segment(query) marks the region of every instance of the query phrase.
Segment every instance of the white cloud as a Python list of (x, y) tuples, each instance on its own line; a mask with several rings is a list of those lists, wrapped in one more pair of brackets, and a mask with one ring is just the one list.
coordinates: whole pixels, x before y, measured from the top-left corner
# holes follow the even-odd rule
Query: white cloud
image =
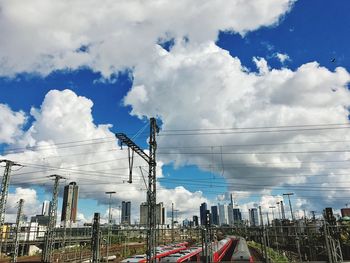
[(290, 60), (290, 58), (287, 54), (281, 53), (276, 53), (275, 55), (283, 65), (285, 62)]
[[(134, 85), (125, 98), (125, 104), (132, 106), (132, 114), (142, 117), (158, 116), (162, 119), (163, 130), (192, 129), (213, 129), (235, 127), (273, 127), (280, 126), (348, 123), (350, 94), (347, 86), (350, 80), (350, 74), (343, 68), (337, 68), (333, 72), (313, 62), (302, 65), (294, 71), (286, 68), (272, 70), (264, 59), (256, 59), (259, 69), (259, 74), (249, 71), (242, 66), (239, 59), (231, 57), (228, 52), (217, 47), (212, 41), (195, 47), (189, 43), (177, 43), (169, 53), (159, 48), (159, 56), (155, 56), (151, 63), (140, 64), (134, 71)], [(340, 151), (346, 147), (343, 143), (309, 143), (317, 141), (346, 141), (350, 140), (347, 129), (325, 130), (321, 128), (308, 131), (293, 132), (234, 134), (215, 134), (208, 136), (167, 136), (165, 132), (159, 135), (159, 154), (164, 162), (173, 162), (177, 165), (194, 164), (207, 171), (213, 170), (218, 174), (223, 174), (234, 191), (244, 190), (260, 194), (285, 184), (297, 185), (312, 184), (320, 186), (320, 182), (330, 180), (332, 173), (345, 173), (344, 166), (338, 166), (333, 171), (325, 161), (335, 161), (348, 160), (349, 153)], [(303, 151), (340, 150), (338, 153), (306, 154)], [(332, 195), (339, 197), (343, 194), (335, 191)], [(142, 87), (142, 99), (138, 96), (140, 87)], [(327, 197), (328, 191), (317, 192)], [(308, 195), (307, 187), (301, 194)], [(258, 154), (271, 151), (276, 154)], [(195, 148), (198, 146), (210, 146), (206, 148)], [(343, 181), (345, 185), (350, 185), (348, 181)], [(248, 154), (237, 154), (241, 152), (248, 152)], [(339, 176), (336, 182), (342, 182)], [(192, 145), (194, 148), (185, 148)]]
[(41, 209), (40, 208), (40, 202), (37, 195), (36, 190), (29, 188), (27, 188), (17, 187), (14, 193), (9, 193), (6, 211), (6, 219), (5, 217), (6, 222), (10, 222), (14, 223), (16, 220), (16, 216), (18, 209), (18, 204), (20, 199), (24, 199), (23, 208), (23, 215), (30, 217), (40, 213)]
[[(43, 187), (48, 192), (47, 199), (52, 193), (53, 180), (47, 176), (57, 174), (64, 176), (67, 180), (61, 180), (60, 187), (61, 194), (65, 184), (75, 180), (80, 187), (79, 191), (81, 199), (88, 198), (97, 200), (99, 203), (108, 204), (109, 201), (105, 191), (116, 191), (112, 198), (113, 205), (123, 200), (131, 200), (134, 220), (139, 212), (139, 203), (146, 201), (146, 193), (144, 184), (138, 167), (147, 165), (142, 159), (136, 156), (134, 161), (133, 184), (125, 183), (128, 179), (128, 155), (126, 146), (121, 150), (114, 135), (110, 130), (112, 125), (95, 125), (90, 111), (93, 105), (92, 101), (84, 97), (78, 96), (70, 90), (57, 91), (52, 89), (46, 96), (40, 108), (31, 110), (31, 114), (35, 119), (30, 128), (22, 133), (11, 146), (6, 155), (0, 156), (0, 159), (7, 158), (24, 166), (21, 170), (13, 169), (12, 174), (11, 185), (27, 187), (34, 185)], [(170, 197), (174, 200), (182, 200), (183, 196), (194, 200), (192, 204), (183, 204), (179, 201), (179, 207), (185, 212), (189, 211), (189, 207), (196, 208), (199, 202), (205, 200), (200, 193), (192, 193), (183, 188), (165, 190), (159, 183), (157, 188), (161, 197), (158, 201), (164, 201), (169, 205), (168, 201)], [(17, 200), (23, 191), (27, 191), (25, 199), (35, 203), (39, 207), (35, 190), (23, 190), (17, 187), (16, 198), (11, 196), (11, 202)], [(162, 162), (158, 161), (157, 177), (162, 177)], [(79, 215), (79, 220), (86, 222), (92, 215)], [(15, 212), (9, 209), (9, 213)], [(15, 205), (11, 203), (10, 208)]]
[(228, 2), (223, 0), (210, 1), (205, 3), (199, 0), (181, 0), (177, 1), (163, 0), (151, 1), (129, 0), (121, 0), (85, 1), (79, 0), (58, 2), (51, 0), (47, 1), (29, 0), (25, 2), (18, 0), (0, 2), (1, 18), (0, 30), (1, 34), (0, 49), (0, 75), (12, 75), (19, 72), (38, 72), (42, 74), (47, 74), (54, 70), (65, 69), (76, 69), (82, 66), (87, 66), (102, 73), (106, 78), (122, 69), (135, 67), (140, 60), (145, 60), (157, 54), (155, 47), (158, 40), (180, 39), (187, 38), (193, 43), (201, 43), (209, 40), (214, 41), (217, 37), (219, 30), (236, 32), (243, 34), (263, 26), (275, 25), (284, 14), (290, 10), (294, 0), (253, 0), (248, 3), (237, 0)]
[(22, 111), (18, 112), (15, 112), (11, 110), (8, 106), (4, 104), (0, 104), (0, 117), (1, 115), (0, 122), (0, 144), (3, 143), (11, 143), (15, 141), (16, 137), (20, 136), (21, 134), (21, 129), (26, 120), (26, 116), (25, 115)]

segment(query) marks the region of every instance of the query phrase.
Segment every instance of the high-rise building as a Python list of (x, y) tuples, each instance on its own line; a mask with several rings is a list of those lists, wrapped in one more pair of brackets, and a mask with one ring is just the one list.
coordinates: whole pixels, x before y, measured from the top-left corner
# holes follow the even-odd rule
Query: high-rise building
[(250, 226), (257, 226), (259, 225), (258, 212), (257, 208), (251, 208), (253, 209), (249, 209), (249, 216)]
[[(157, 225), (161, 225), (166, 224), (166, 219), (167, 221), (166, 214), (166, 210), (162, 201), (156, 205), (156, 223)], [(148, 206), (147, 202), (144, 202), (140, 204), (140, 224), (143, 225), (147, 225), (148, 223)]]
[(200, 209), (200, 223), (201, 225), (205, 225), (206, 219), (207, 204), (205, 202), (201, 204)]
[(230, 204), (227, 206), (228, 216), (228, 223), (230, 226), (234, 225), (234, 221), (233, 210), (233, 206), (234, 205)]
[(218, 227), (219, 223), (219, 214), (218, 207), (216, 206), (211, 206), (212, 223), (213, 225), (217, 225)]
[(42, 211), (41, 215), (45, 216), (49, 216), (50, 202), (51, 201), (45, 200), (42, 205)]
[(148, 206), (147, 202), (144, 202), (140, 204), (140, 225), (146, 225), (148, 221)]
[(242, 216), (239, 208), (233, 208), (233, 216), (234, 224), (236, 225), (241, 223), (242, 221)]
[(70, 183), (64, 187), (64, 191), (62, 209), (61, 220), (65, 223), (75, 223), (76, 221), (77, 212), (78, 198), (78, 187), (76, 183), (77, 182), (72, 182)]
[(167, 224), (167, 214), (166, 207), (162, 207), (161, 214), (161, 220), (162, 224)]
[(228, 206), (224, 204), (223, 205), (219, 204), (218, 203), (219, 213), (219, 224), (222, 225), (227, 225), (229, 223), (228, 220)]
[(121, 219), (121, 223), (124, 224), (130, 225), (131, 221), (131, 202), (129, 201), (122, 201), (122, 208)]
[(194, 215), (193, 218), (193, 225), (194, 227), (198, 227), (199, 225), (199, 223), (198, 216)]

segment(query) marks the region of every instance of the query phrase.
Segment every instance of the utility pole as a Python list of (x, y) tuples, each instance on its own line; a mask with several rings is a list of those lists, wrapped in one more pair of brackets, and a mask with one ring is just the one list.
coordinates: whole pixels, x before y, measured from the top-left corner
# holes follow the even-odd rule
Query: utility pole
[[(125, 134), (121, 133), (116, 133), (115, 135), (119, 140), (123, 144), (127, 145), (133, 152), (135, 152), (147, 162), (149, 166), (148, 184), (147, 193), (148, 213), (147, 246), (146, 256), (147, 258), (147, 263), (156, 262), (156, 229), (156, 150), (157, 146), (156, 141), (156, 134), (159, 130), (155, 118), (150, 118), (150, 127), (149, 150), (149, 154), (147, 154), (137, 145), (129, 138)], [(133, 162), (129, 160), (129, 169), (132, 169), (131, 165)], [(129, 158), (133, 158), (133, 154), (129, 154)], [(131, 175), (129, 178), (129, 182), (133, 181), (132, 180)]]
[(290, 195), (294, 195), (294, 193), (283, 193), (283, 196), (288, 196), (289, 203), (290, 209), (292, 220), (293, 222), (295, 220), (292, 208), (292, 205), (290, 199)]
[(258, 208), (259, 210), (260, 222), (261, 228), (262, 226), (263, 240), (262, 239), (263, 247), (263, 251), (262, 251), (265, 257), (265, 262), (267, 263), (269, 262), (269, 258), (267, 253), (266, 242), (266, 236), (264, 223), (263, 218), (261, 206), (259, 206)]
[(18, 253), (19, 249), (19, 236), (20, 228), (22, 213), (23, 206), (24, 200), (22, 199), (20, 199), (19, 202), (17, 215), (16, 220), (16, 228), (15, 239), (14, 252), (12, 262), (17, 262)]
[(282, 218), (284, 221), (285, 217), (285, 214), (283, 201), (281, 199), (280, 203), (281, 209)]
[(280, 202), (276, 202), (278, 210), (279, 219), (281, 219), (281, 215)]
[(93, 225), (92, 234), (92, 240), (91, 244), (92, 252), (92, 263), (99, 263), (100, 261), (100, 214), (98, 213), (94, 213)]
[(10, 178), (11, 170), (12, 166), (20, 166), (20, 165), (12, 161), (8, 160), (0, 160), (0, 163), (4, 162), (5, 163), (5, 167), (4, 174), (2, 180), (1, 190), (0, 209), (0, 231), (1, 235), (0, 240), (0, 258), (2, 255), (2, 245), (3, 229), (5, 218), (6, 205), (7, 201), (9, 184), (10, 182)]
[(310, 211), (312, 215), (312, 220), (315, 221), (316, 220), (316, 216), (315, 215), (316, 211)]
[(65, 178), (59, 175), (52, 175), (49, 177), (55, 178), (54, 183), (52, 199), (51, 204), (49, 210), (49, 222), (45, 237), (44, 246), (42, 254), (41, 262), (43, 262), (47, 263), (52, 262), (52, 252), (54, 245), (55, 234), (55, 230), (57, 215), (58, 191), (59, 193), (59, 181), (60, 179), (64, 179)]
[(172, 244), (174, 241), (174, 205), (172, 202), (172, 207), (171, 218), (172, 216), (171, 225), (171, 234)]
[(108, 263), (109, 252), (109, 248), (111, 241), (111, 223), (112, 219), (111, 214), (111, 200), (112, 194), (113, 194), (117, 193), (114, 191), (110, 191), (108, 192), (104, 192), (109, 195), (109, 206), (108, 223), (108, 230), (107, 241), (106, 256), (106, 260)]

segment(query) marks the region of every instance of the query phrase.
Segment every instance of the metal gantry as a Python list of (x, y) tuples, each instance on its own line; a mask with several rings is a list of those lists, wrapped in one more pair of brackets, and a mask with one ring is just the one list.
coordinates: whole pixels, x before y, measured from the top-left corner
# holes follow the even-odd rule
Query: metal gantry
[(55, 230), (57, 214), (58, 193), (59, 191), (59, 181), (60, 179), (64, 179), (64, 177), (59, 175), (53, 175), (49, 176), (55, 178), (51, 204), (49, 210), (49, 222), (45, 237), (44, 245), (41, 262), (48, 262), (46, 263), (52, 262), (52, 252), (54, 244), (55, 234)]
[[(20, 166), (20, 165), (12, 161), (8, 160), (0, 160), (0, 163), (4, 162), (5, 163), (5, 167), (4, 174), (2, 180), (1, 190), (0, 209), (0, 233), (3, 233), (3, 229), (5, 217), (7, 199), (8, 195), (8, 191), (10, 180), (11, 170), (12, 166)], [(2, 250), (2, 236), (0, 239), (0, 256), (1, 258)]]
[[(156, 262), (156, 257), (155, 259), (156, 251), (157, 240), (156, 233), (156, 150), (157, 146), (156, 139), (156, 135), (159, 129), (156, 122), (156, 118), (151, 118), (150, 121), (149, 153), (147, 154), (127, 136), (123, 133), (116, 133), (115, 136), (120, 140), (121, 144), (127, 145), (132, 151), (137, 153), (140, 156), (148, 163), (149, 167), (148, 181), (147, 194), (148, 214), (147, 245), (147, 263)], [(130, 166), (133, 162), (129, 160), (129, 170), (133, 169)], [(132, 182), (131, 171), (129, 181)], [(129, 158), (133, 157), (133, 153), (130, 157), (130, 150), (129, 151)]]
[(13, 255), (12, 262), (17, 262), (18, 253), (19, 249), (19, 239), (20, 227), (22, 216), (22, 212), (24, 200), (22, 199), (20, 199), (19, 202), (17, 215), (16, 220), (16, 227), (15, 238), (14, 251)]

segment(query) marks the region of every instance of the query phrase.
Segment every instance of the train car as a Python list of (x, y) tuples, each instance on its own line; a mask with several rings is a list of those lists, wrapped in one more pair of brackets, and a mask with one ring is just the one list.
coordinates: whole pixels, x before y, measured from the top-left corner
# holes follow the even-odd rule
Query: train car
[[(164, 246), (160, 246), (156, 247), (156, 255), (155, 257), (157, 262), (160, 262), (161, 259), (170, 255), (175, 254), (187, 249), (188, 243), (189, 242), (180, 242), (182, 243), (177, 243)], [(129, 263), (134, 262), (143, 263), (147, 262), (146, 257), (146, 255), (135, 255), (121, 261), (123, 263)]]
[(137, 263), (142, 262), (140, 261), (146, 259), (146, 255), (145, 254), (143, 255), (135, 255), (121, 261), (121, 263)]
[(231, 246), (233, 241), (232, 238), (228, 237), (217, 242), (218, 243), (213, 243), (212, 245), (215, 251), (214, 250), (213, 257), (213, 262), (221, 262), (222, 258), (224, 257)]
[(249, 250), (246, 240), (244, 238), (240, 237), (238, 240), (231, 259), (231, 262), (238, 262), (242, 263), (247, 262), (254, 262)]
[(171, 262), (175, 263), (190, 262), (200, 262), (200, 255), (202, 251), (202, 248), (200, 247), (192, 247), (174, 254), (168, 255), (170, 256), (165, 257), (160, 260), (161, 263), (166, 263)]

